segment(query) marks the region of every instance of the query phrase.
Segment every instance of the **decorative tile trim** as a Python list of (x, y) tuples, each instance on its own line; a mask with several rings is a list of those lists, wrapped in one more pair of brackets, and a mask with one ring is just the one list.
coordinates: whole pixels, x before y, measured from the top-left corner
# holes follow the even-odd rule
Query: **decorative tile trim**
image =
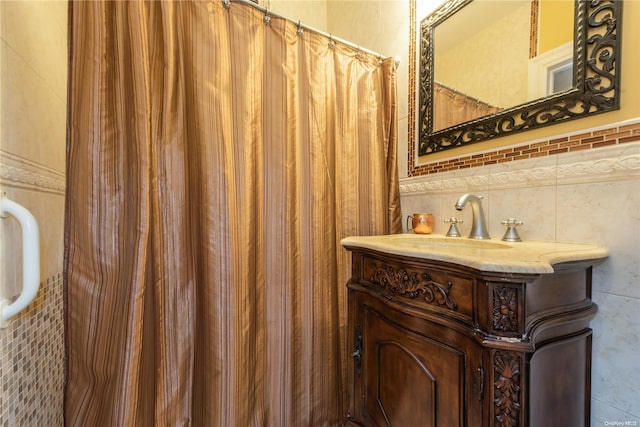
[(427, 163), (415, 165), (409, 176), (427, 175), (476, 167), (536, 158), (599, 148), (630, 143), (640, 141), (640, 123), (614, 125), (610, 127), (558, 137), (554, 136), (548, 139), (474, 154)]
[(538, 49), (538, 45), (539, 9), (539, 0), (531, 0), (530, 23), (530, 36), (529, 45), (530, 43), (529, 52), (529, 59), (533, 58), (537, 56)]
[(38, 191), (64, 195), (66, 186), (64, 173), (55, 170), (8, 152), (0, 150), (0, 184), (20, 188), (24, 188)]
[(425, 175), (417, 177), (404, 178), (400, 180), (400, 193), (404, 195), (460, 191), (486, 190), (489, 186), (492, 190), (526, 186), (530, 187), (634, 179), (640, 179), (640, 137), (635, 144), (618, 145), (607, 148), (559, 156), (553, 164), (539, 165), (533, 160), (516, 163), (508, 169), (496, 165), (477, 168), (477, 173), (460, 176), (460, 171), (449, 171), (436, 175)]
[[(616, 172), (629, 172), (640, 171), (640, 154), (633, 154), (618, 158), (608, 158), (591, 161), (587, 161), (564, 165), (557, 166), (557, 175), (559, 179), (575, 177), (590, 177), (601, 176), (605, 178)], [(597, 181), (602, 181), (602, 178)]]
[(415, 143), (416, 117), (416, 104), (417, 100), (416, 89), (417, 88), (416, 79), (417, 75), (416, 68), (417, 31), (416, 0), (409, 0), (409, 36), (408, 69), (408, 115), (407, 119), (408, 123), (408, 176), (414, 176), (412, 172), (415, 165), (416, 148)]

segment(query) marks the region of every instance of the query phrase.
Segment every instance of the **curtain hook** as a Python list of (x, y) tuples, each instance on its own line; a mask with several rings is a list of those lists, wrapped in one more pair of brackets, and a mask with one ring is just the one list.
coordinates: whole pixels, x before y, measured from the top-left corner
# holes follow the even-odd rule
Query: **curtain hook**
[(230, 9), (230, 0), (223, 0), (222, 3), (223, 3), (223, 7), (226, 9)]
[(333, 37), (331, 33), (329, 36), (329, 42), (328, 46), (329, 48), (333, 48), (335, 46), (335, 42), (333, 41)]
[(357, 46), (356, 58), (360, 59), (361, 57), (361, 48), (359, 44)]
[(296, 33), (298, 36), (302, 36), (303, 32), (303, 31), (300, 20), (299, 21), (297, 26), (297, 30)]
[(381, 54), (379, 54), (378, 59), (378, 64), (380, 67), (383, 63), (383, 59)]
[(271, 20), (271, 15), (270, 17), (269, 10), (267, 9), (265, 9), (265, 15), (263, 19), (264, 23), (266, 24), (270, 24)]

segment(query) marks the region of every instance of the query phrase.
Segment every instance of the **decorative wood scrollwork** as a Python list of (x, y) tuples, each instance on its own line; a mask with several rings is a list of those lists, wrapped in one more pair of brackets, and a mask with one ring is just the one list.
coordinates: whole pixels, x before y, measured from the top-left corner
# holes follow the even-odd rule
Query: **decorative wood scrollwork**
[(504, 427), (511, 427), (518, 426), (519, 422), (521, 406), (521, 359), (518, 355), (505, 351), (495, 351), (493, 355), (494, 357), (494, 414), (495, 426)]
[(398, 295), (412, 299), (418, 298), (420, 295), (424, 301), (431, 304), (443, 305), (453, 310), (457, 310), (457, 303), (451, 300), (449, 296), (453, 283), (448, 280), (446, 284), (442, 284), (435, 281), (426, 273), (422, 273), (420, 279), (417, 272), (408, 272), (404, 269), (397, 270), (390, 266), (377, 268), (369, 279), (373, 283), (389, 289), (392, 292)]
[(493, 290), (493, 327), (494, 331), (511, 332), (518, 332), (518, 293), (516, 288), (508, 287), (495, 287)]

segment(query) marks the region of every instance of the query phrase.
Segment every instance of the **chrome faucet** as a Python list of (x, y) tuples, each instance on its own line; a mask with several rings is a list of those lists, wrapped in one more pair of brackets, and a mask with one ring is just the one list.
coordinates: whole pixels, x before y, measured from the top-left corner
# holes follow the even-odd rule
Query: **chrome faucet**
[(458, 200), (455, 206), (457, 210), (461, 211), (467, 203), (471, 204), (473, 219), (470, 233), (468, 237), (475, 239), (490, 239), (490, 237), (486, 227), (486, 222), (482, 205), (482, 196), (476, 196), (468, 193), (461, 196)]

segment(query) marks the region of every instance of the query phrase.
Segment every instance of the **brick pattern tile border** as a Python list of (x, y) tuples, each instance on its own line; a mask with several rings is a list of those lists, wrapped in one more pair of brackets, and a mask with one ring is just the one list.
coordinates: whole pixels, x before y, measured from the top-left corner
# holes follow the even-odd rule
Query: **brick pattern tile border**
[(583, 132), (528, 144), (463, 156), (456, 158), (415, 165), (414, 161), (415, 149), (413, 142), (409, 141), (409, 171), (408, 176), (418, 176), (507, 162), (571, 152), (592, 149), (638, 141), (640, 140), (640, 123), (619, 126), (589, 132)]

